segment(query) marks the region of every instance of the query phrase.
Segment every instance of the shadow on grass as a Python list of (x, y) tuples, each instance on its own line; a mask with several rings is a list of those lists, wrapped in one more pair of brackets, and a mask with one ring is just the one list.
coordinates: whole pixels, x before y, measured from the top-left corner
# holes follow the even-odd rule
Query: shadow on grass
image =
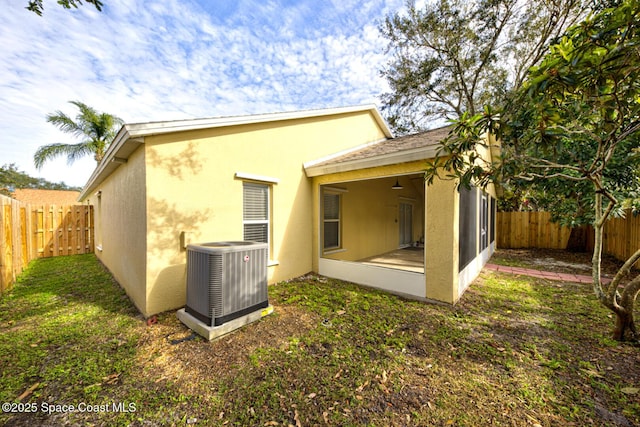
[(109, 312), (136, 315), (137, 311), (118, 284), (93, 254), (38, 259), (31, 262), (28, 267), (20, 276), (13, 291), (5, 295), (0, 299), (0, 303), (7, 308), (0, 315), (0, 320), (17, 322), (32, 317), (42, 316), (73, 303), (88, 304)]

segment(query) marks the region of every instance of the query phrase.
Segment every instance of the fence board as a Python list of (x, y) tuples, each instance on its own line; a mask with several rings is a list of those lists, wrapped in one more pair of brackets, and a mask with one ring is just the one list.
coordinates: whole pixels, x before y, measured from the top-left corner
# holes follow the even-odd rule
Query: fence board
[(12, 236), (11, 211), (11, 205), (2, 203), (0, 211), (0, 230), (2, 230), (3, 235), (0, 241), (0, 291), (4, 292), (5, 290), (10, 289), (14, 281), (13, 272)]
[(0, 195), (0, 294), (12, 288), (15, 279), (33, 258), (90, 253), (94, 252), (93, 210), (91, 206), (82, 205), (64, 206), (42, 205), (28, 205)]
[[(503, 249), (535, 248), (548, 249), (566, 249), (571, 233), (571, 229), (551, 222), (551, 215), (547, 212), (498, 212), (496, 217), (497, 247)], [(619, 260), (626, 261), (636, 250), (640, 249), (640, 216), (633, 216), (629, 211), (624, 218), (613, 218), (606, 222), (603, 231), (603, 253), (613, 256)], [(585, 246), (585, 251), (592, 251), (594, 246), (593, 229), (587, 227)], [(640, 260), (635, 266), (640, 269)]]
[(20, 241), (24, 243), (21, 246), (20, 257), (20, 265), (24, 265), (28, 264), (29, 260), (29, 244), (30, 240), (28, 235), (27, 226), (27, 208), (24, 206), (20, 206), (19, 209), (20, 238)]
[(537, 248), (560, 249), (566, 248), (571, 232), (570, 228), (558, 226), (550, 221), (551, 215), (547, 212), (497, 212), (497, 229), (498, 235), (497, 242), (498, 248), (506, 249), (527, 248)]

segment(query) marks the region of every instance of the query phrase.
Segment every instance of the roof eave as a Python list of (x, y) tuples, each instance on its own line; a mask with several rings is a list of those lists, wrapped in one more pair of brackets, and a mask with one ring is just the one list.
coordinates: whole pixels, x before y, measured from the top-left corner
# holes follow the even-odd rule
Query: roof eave
[(431, 147), (425, 147), (393, 153), (372, 157), (343, 162), (313, 166), (313, 165), (305, 167), (306, 177), (312, 177), (332, 174), (379, 167), (430, 159), (436, 157), (439, 146), (433, 146)]
[(140, 136), (147, 136), (212, 128), (243, 125), (249, 124), (291, 120), (367, 111), (370, 111), (376, 122), (380, 127), (387, 138), (392, 138), (393, 134), (390, 128), (374, 104), (315, 110), (295, 111), (289, 112), (214, 118), (202, 119), (168, 121), (131, 124), (127, 125), (129, 134), (133, 137)]
[(133, 137), (129, 131), (129, 125), (124, 125), (120, 130), (112, 143), (107, 150), (103, 159), (95, 169), (78, 197), (78, 201), (83, 201), (96, 189), (99, 184), (125, 161), (144, 141), (144, 137)]

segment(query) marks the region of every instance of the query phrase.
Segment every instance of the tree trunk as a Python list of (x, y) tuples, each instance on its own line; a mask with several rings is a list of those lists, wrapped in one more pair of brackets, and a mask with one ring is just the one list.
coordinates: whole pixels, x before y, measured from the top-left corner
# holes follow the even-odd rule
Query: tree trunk
[(622, 289), (619, 300), (619, 304), (622, 309), (621, 313), (617, 313), (616, 326), (614, 333), (614, 338), (621, 341), (626, 339), (625, 335), (628, 332), (631, 341), (638, 341), (640, 337), (635, 326), (634, 311), (637, 297), (640, 292), (640, 275), (638, 275)]
[(595, 197), (595, 210), (594, 233), (594, 246), (592, 260), (592, 272), (593, 288), (594, 292), (600, 301), (606, 306), (611, 309), (614, 309), (609, 305), (607, 304), (608, 299), (602, 287), (601, 278), (601, 260), (603, 241), (602, 242), (603, 232), (603, 225), (601, 221), (603, 213), (602, 210), (602, 195), (596, 192)]
[(613, 338), (618, 341), (625, 341), (627, 332), (629, 334), (632, 340), (638, 340), (637, 332), (635, 327), (634, 320), (633, 311), (622, 310), (624, 311), (616, 312), (616, 322), (614, 331)]

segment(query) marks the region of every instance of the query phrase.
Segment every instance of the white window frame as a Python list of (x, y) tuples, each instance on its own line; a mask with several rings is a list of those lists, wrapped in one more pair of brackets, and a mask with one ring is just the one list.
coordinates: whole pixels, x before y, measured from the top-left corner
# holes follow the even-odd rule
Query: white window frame
[[(271, 254), (271, 227), (272, 229), (271, 220), (272, 216), (271, 209), (271, 185), (265, 183), (245, 181), (243, 184), (243, 239), (247, 240), (245, 233), (245, 225), (262, 225), (266, 224), (267, 228), (266, 234), (268, 247)], [(244, 209), (245, 199), (245, 188), (250, 186), (263, 188), (266, 189), (266, 219), (254, 220), (256, 219), (251, 220), (245, 219), (245, 213)]]
[[(341, 191), (333, 191), (325, 189), (322, 194), (322, 208), (321, 212), (322, 218), (322, 246), (323, 252), (326, 252), (338, 250), (342, 248), (342, 203), (343, 203)], [(328, 219), (325, 218), (325, 197), (329, 195), (337, 197), (338, 203), (338, 218), (334, 218)], [(337, 246), (333, 246), (327, 247), (325, 240), (325, 223), (337, 223)]]

